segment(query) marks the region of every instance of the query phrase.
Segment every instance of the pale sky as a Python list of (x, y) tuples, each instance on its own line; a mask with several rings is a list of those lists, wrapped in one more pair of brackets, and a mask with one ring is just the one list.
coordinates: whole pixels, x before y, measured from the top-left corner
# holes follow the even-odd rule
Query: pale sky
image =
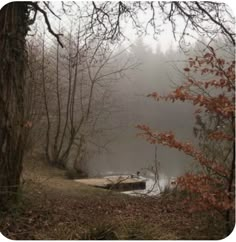
[[(154, 39), (153, 36), (152, 27), (149, 26), (149, 31), (148, 35), (142, 35), (142, 38), (145, 44), (149, 45), (155, 52), (157, 45), (160, 45), (160, 49), (164, 52), (168, 50), (170, 47), (174, 48), (178, 48), (178, 42), (175, 41), (173, 35), (171, 26), (169, 22), (167, 20), (167, 23), (160, 26), (160, 28), (162, 31), (161, 33), (157, 35), (157, 39)], [(136, 31), (132, 26), (131, 22), (129, 23), (130, 22), (126, 23), (123, 23), (123, 32), (124, 34), (130, 42), (128, 45), (134, 43), (138, 36), (136, 35)], [(64, 16), (62, 19), (61, 23), (68, 29), (70, 25), (69, 21), (70, 17)], [(50, 14), (52, 18), (51, 19), (51, 24), (55, 26), (54, 29), (57, 29), (58, 25), (58, 20), (54, 16)], [(61, 8), (61, 1), (52, 1), (55, 8), (55, 12)], [(140, 21), (146, 22), (149, 20), (149, 16), (146, 16), (142, 13), (139, 15)], [(184, 23), (181, 24), (181, 20), (180, 22), (179, 20), (178, 25), (181, 29), (183, 25), (184, 27)], [(161, 18), (158, 22), (158, 24), (162, 22)]]
[[(152, 33), (148, 36), (143, 36), (143, 39), (146, 44), (152, 47), (154, 51), (157, 45), (157, 43), (161, 47), (160, 49), (164, 52), (170, 48), (170, 46), (173, 48), (178, 48), (178, 42), (175, 41), (172, 32), (171, 28), (170, 23), (165, 24), (161, 27), (165, 30), (158, 36), (158, 40), (153, 39)], [(127, 23), (126, 26), (127, 30), (125, 31), (125, 35), (129, 38), (131, 42), (135, 41), (136, 38), (135, 31), (130, 24), (130, 28)], [(227, 3), (230, 7), (234, 14), (235, 16), (236, 2), (236, 1), (224, 0), (223, 2)], [(0, 0), (0, 7), (1, 7), (11, 1), (4, 0)], [(62, 1), (55, 0), (53, 1), (53, 5), (57, 5), (59, 9), (61, 5), (60, 2)], [(140, 16), (140, 18), (145, 20), (146, 16)], [(181, 28), (182, 24), (178, 22), (178, 24)], [(216, 0), (216, 2), (221, 2), (223, 1)], [(98, 0), (97, 2), (102, 2), (102, 0)], [(69, 1), (64, 1), (67, 2)]]

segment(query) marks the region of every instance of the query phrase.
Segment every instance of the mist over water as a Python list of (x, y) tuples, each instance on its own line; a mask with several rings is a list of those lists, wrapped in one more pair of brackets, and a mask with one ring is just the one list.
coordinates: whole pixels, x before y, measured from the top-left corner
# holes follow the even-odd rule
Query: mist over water
[[(145, 48), (141, 42), (137, 42), (137, 44), (132, 50), (137, 59), (142, 63), (137, 69), (128, 71), (126, 78), (119, 80), (114, 86), (114, 98), (121, 108), (120, 112), (113, 113), (109, 121), (107, 119), (107, 125), (111, 124), (120, 128), (110, 131), (115, 138), (107, 147), (108, 151), (102, 150), (94, 155), (88, 162), (87, 168), (90, 176), (117, 174), (126, 174), (135, 173), (139, 171), (143, 172), (147, 168), (153, 167), (155, 147), (137, 135), (139, 131), (135, 126), (139, 124), (144, 124), (149, 125), (152, 129), (160, 131), (173, 131), (178, 139), (184, 141), (194, 141), (192, 129), (194, 122), (193, 115), (194, 109), (191, 104), (179, 102), (174, 103), (161, 101), (157, 102), (146, 95), (155, 91), (161, 94), (165, 94), (173, 90), (174, 82), (181, 84), (184, 80), (179, 71), (174, 70), (169, 61), (179, 59), (184, 59), (183, 55), (176, 51), (171, 51), (165, 55), (158, 50), (155, 54), (149, 49)], [(191, 158), (176, 150), (158, 145), (157, 150), (157, 157), (161, 165), (160, 173), (169, 177), (174, 176), (178, 176), (191, 168)]]

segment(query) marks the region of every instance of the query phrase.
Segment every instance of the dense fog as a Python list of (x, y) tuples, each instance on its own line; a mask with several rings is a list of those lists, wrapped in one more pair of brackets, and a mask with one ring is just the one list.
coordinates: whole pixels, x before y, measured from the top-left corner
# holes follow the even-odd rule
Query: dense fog
[[(118, 174), (135, 173), (138, 171), (144, 172), (146, 168), (150, 169), (153, 165), (154, 159), (155, 145), (151, 145), (142, 138), (137, 135), (139, 131), (135, 126), (139, 124), (146, 124), (158, 131), (168, 131), (172, 130), (180, 140), (194, 142), (194, 138), (192, 130), (194, 122), (193, 117), (193, 105), (186, 103), (157, 102), (146, 95), (155, 91), (162, 94), (172, 91), (176, 84), (179, 84), (185, 80), (181, 74), (181, 70), (184, 66), (186, 57), (181, 51), (170, 49), (164, 53), (161, 51), (157, 41), (156, 51), (154, 51), (139, 38), (130, 48), (128, 53), (138, 64), (136, 68), (126, 72), (126, 76), (116, 82), (113, 87), (113, 97), (119, 105), (119, 111), (112, 113), (108, 125), (113, 124), (116, 128), (111, 131), (113, 139), (107, 146), (107, 150), (102, 149), (94, 154), (88, 161), (87, 168), (90, 175), (93, 176), (113, 173)], [(161, 165), (161, 173), (168, 176), (177, 176), (184, 173), (188, 169), (192, 169), (191, 164), (191, 159), (182, 153), (170, 148), (157, 145), (157, 158)]]
[(0, 234), (10, 239), (49, 240), (187, 240), (222, 239), (230, 235), (235, 224), (235, 15), (227, 4), (207, 1), (52, 1), (16, 1), (4, 5), (0, 10), (0, 213)]
[[(197, 41), (191, 40), (189, 45), (183, 49), (176, 43), (169, 45), (158, 39), (147, 42), (144, 37), (133, 36), (131, 42), (126, 39), (113, 43), (108, 42), (103, 39), (91, 37), (85, 30), (81, 32), (70, 22), (70, 29), (63, 25), (58, 31), (64, 31), (64, 40), (65, 48), (59, 48), (58, 42), (39, 32), (37, 41), (29, 39), (29, 52), (32, 57), (32, 67), (36, 82), (39, 87), (40, 97), (36, 102), (39, 107), (33, 107), (38, 112), (31, 136), (32, 140), (38, 137), (34, 145), (45, 150), (45, 135), (46, 137), (46, 159), (52, 163), (58, 164), (69, 170), (81, 170), (91, 177), (102, 176), (112, 174), (130, 174), (139, 171), (144, 175), (146, 170), (151, 170), (154, 164), (155, 156), (155, 151), (157, 147), (157, 160), (160, 164), (159, 174), (169, 177), (175, 177), (195, 168), (192, 158), (175, 149), (159, 145), (151, 145), (143, 138), (138, 135), (140, 131), (135, 127), (140, 124), (148, 125), (152, 130), (163, 131), (172, 131), (178, 140), (199, 145), (193, 134), (195, 107), (187, 102), (158, 102), (146, 95), (152, 93), (167, 94), (188, 79), (183, 71), (187, 64), (188, 58), (203, 54), (206, 44), (204, 38)], [(221, 39), (213, 41), (218, 50), (223, 46)], [(84, 34), (88, 34), (88, 41), (80, 41)], [(42, 78), (45, 84), (45, 91), (42, 83)], [(41, 45), (45, 50), (41, 55), (42, 49)], [(227, 55), (228, 50), (222, 50)], [(42, 144), (35, 144), (40, 140)], [(45, 102), (49, 113), (45, 108)]]

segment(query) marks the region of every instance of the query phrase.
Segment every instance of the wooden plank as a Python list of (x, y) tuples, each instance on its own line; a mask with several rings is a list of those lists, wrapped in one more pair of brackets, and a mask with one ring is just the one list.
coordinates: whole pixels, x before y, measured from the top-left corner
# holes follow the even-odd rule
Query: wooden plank
[(145, 180), (141, 180), (141, 179), (127, 177), (123, 176), (118, 176), (120, 177), (99, 178), (81, 179), (77, 179), (74, 181), (79, 182), (88, 185), (92, 186), (106, 189), (124, 191), (139, 190), (144, 189), (146, 188), (146, 184)]

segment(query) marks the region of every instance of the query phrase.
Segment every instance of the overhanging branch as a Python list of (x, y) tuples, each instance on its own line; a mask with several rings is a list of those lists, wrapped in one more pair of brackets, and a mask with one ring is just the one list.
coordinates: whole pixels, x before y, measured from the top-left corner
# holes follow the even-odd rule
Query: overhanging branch
[(48, 31), (55, 37), (62, 48), (63, 48), (63, 45), (60, 39), (60, 36), (62, 36), (62, 34), (58, 34), (54, 32), (49, 21), (46, 11), (39, 7), (37, 2), (31, 2), (30, 4), (35, 10), (35, 12), (40, 11), (38, 12), (42, 13), (46, 24), (48, 28)]

